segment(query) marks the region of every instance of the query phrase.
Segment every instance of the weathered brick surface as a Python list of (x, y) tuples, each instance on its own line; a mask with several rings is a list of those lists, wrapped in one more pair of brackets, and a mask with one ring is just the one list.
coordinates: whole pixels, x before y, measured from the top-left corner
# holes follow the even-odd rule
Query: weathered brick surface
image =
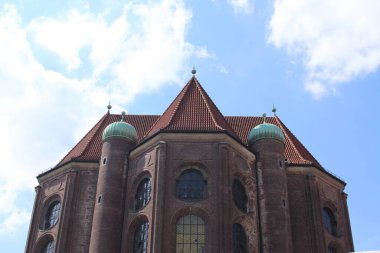
[[(39, 252), (50, 238), (56, 242), (56, 252), (63, 253), (111, 252), (132, 253), (134, 231), (141, 221), (149, 221), (148, 253), (162, 253), (175, 252), (176, 221), (185, 214), (194, 214), (199, 216), (206, 222), (206, 253), (231, 253), (233, 245), (232, 236), (232, 227), (234, 223), (240, 223), (247, 233), (248, 253), (271, 252), (287, 252), (302, 253), (306, 252), (325, 253), (328, 245), (333, 245), (341, 253), (353, 250), (352, 240), (346, 203), (346, 196), (343, 192), (344, 185), (317, 169), (310, 167), (285, 167), (282, 146), (275, 142), (263, 142), (251, 151), (230, 139), (217, 134), (189, 136), (179, 135), (165, 135), (160, 139), (133, 151), (126, 160), (127, 150), (112, 151), (111, 146), (106, 146), (102, 158), (107, 157), (106, 165), (73, 165), (42, 178), (36, 190), (36, 201), (29, 234), (26, 253)], [(182, 172), (189, 168), (195, 168), (201, 171), (207, 181), (207, 195), (205, 199), (197, 202), (186, 202), (176, 198), (176, 180)], [(48, 204), (57, 197), (62, 203), (61, 215), (57, 224), (49, 230), (38, 229)], [(151, 178), (152, 185), (151, 198), (146, 207), (135, 211), (135, 194), (139, 183), (146, 177)], [(248, 212), (244, 213), (237, 208), (233, 202), (232, 187), (234, 180), (239, 180), (245, 188), (248, 198)], [(323, 227), (322, 210), (326, 205), (333, 210), (338, 222), (338, 236), (331, 236)], [(103, 208), (93, 212), (100, 194)], [(89, 249), (92, 241), (96, 250)]]
[(78, 172), (78, 176), (77, 181), (75, 185), (75, 197), (73, 198), (74, 204), (73, 202), (70, 218), (70, 226), (68, 230), (68, 239), (67, 246), (64, 252), (68, 252), (85, 253), (89, 252), (90, 237), (91, 233), (93, 214), (94, 205), (96, 193), (96, 188), (98, 172), (97, 170), (84, 170)]

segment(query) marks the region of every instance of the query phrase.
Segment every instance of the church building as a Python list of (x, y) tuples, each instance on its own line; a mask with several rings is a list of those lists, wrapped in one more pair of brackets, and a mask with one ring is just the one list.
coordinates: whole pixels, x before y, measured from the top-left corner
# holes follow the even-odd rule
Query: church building
[(198, 81), (193, 70), (193, 76), (162, 115), (141, 115), (111, 114), (110, 109), (55, 167), (37, 176), (38, 183), (25, 252), (30, 253), (344, 253), (354, 251), (345, 188), (346, 183), (323, 168), (274, 112), (274, 116), (224, 116), (219, 110)]

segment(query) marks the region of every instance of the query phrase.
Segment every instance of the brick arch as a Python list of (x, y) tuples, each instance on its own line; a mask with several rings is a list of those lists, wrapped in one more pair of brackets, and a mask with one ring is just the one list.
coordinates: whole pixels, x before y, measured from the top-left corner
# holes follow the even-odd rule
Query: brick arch
[(326, 251), (327, 253), (327, 249), (330, 247), (333, 247), (336, 251), (338, 253), (344, 253), (344, 251), (343, 251), (341, 246), (340, 243), (339, 243), (335, 240), (331, 241), (326, 245), (328, 245), (326, 249)]
[(171, 178), (170, 184), (174, 184), (173, 185), (171, 193), (176, 199), (177, 197), (177, 181), (180, 176), (186, 171), (192, 169), (200, 172), (204, 180), (207, 182), (206, 187), (206, 192), (204, 198), (198, 201), (203, 201), (209, 198), (211, 194), (210, 190), (210, 186), (213, 182), (210, 183), (210, 181), (214, 181), (216, 179), (213, 179), (210, 175), (211, 171), (205, 166), (201, 163), (196, 162), (185, 162), (183, 163), (182, 163), (174, 169), (173, 178), (172, 180)]
[(195, 169), (200, 171), (203, 177), (207, 180), (209, 180), (211, 171), (210, 170), (209, 168), (202, 163), (198, 162), (184, 162), (175, 168), (174, 169), (174, 177), (177, 178), (185, 171), (189, 169)]
[[(256, 184), (255, 179), (252, 174), (253, 173), (249, 173), (248, 176), (245, 172), (244, 174), (239, 171), (238, 171), (234, 173), (233, 179), (234, 181), (236, 179), (240, 181), (244, 187), (247, 195), (249, 199), (253, 199), (257, 196), (255, 194), (256, 192)], [(232, 182), (233, 185), (233, 180)]]
[(48, 233), (45, 233), (38, 239), (34, 245), (32, 252), (36, 253), (40, 253), (45, 246), (49, 241), (53, 241), (56, 247), (56, 240), (55, 236), (51, 233), (47, 232)]
[[(257, 195), (256, 181), (252, 173), (246, 174), (248, 173), (241, 173), (240, 171), (236, 171), (238, 172), (235, 172), (231, 182), (231, 191), (232, 193), (232, 189), (234, 180), (238, 180), (243, 186), (245, 190), (245, 192), (248, 198), (247, 209), (248, 213), (255, 213), (257, 201), (256, 200), (257, 198), (256, 193)], [(235, 205), (233, 202), (233, 204), (234, 208), (238, 209)], [(233, 199), (233, 194), (232, 197)]]
[[(150, 178), (151, 182), (151, 198), (152, 200), (153, 190), (153, 185), (154, 183), (152, 179), (152, 175), (149, 170), (145, 170), (143, 171), (137, 175), (133, 181), (132, 185), (130, 189), (132, 194), (128, 194), (128, 199), (129, 203), (134, 203), (128, 208), (133, 212), (137, 212), (139, 211), (135, 211), (135, 196), (137, 189), (137, 188), (142, 180), (146, 178)], [(147, 205), (147, 206), (149, 205), (151, 201), (149, 201)]]
[(40, 230), (45, 230), (46, 214), (50, 207), (53, 202), (58, 201), (60, 204), (60, 211), (58, 219), (56, 223), (50, 228), (48, 229), (50, 230), (58, 224), (61, 216), (63, 207), (62, 198), (60, 194), (56, 193), (50, 196), (45, 200), (43, 202), (41, 210), (40, 215), (38, 222), (38, 226)]
[(151, 237), (152, 239), (151, 221), (147, 215), (143, 214), (139, 214), (131, 221), (128, 227), (127, 238), (127, 248), (126, 252), (133, 252), (132, 248), (133, 246), (134, 235), (139, 224), (143, 222), (148, 222), (148, 248), (150, 247)]
[(206, 225), (208, 223), (210, 215), (208, 212), (201, 208), (192, 206), (185, 206), (180, 209), (176, 211), (176, 212), (172, 217), (170, 222), (170, 226), (175, 228), (177, 222), (182, 216), (189, 215), (191, 214), (196, 215), (203, 219)]
[(208, 242), (208, 238), (211, 232), (210, 224), (209, 226), (210, 215), (208, 212), (201, 208), (192, 206), (186, 206), (176, 211), (176, 212), (172, 217), (170, 223), (170, 228), (172, 232), (170, 234), (174, 237), (170, 238), (171, 243), (172, 242), (173, 242), (170, 248), (172, 250), (169, 252), (175, 252), (176, 242), (176, 227), (178, 220), (184, 216), (189, 215), (195, 215), (199, 217), (204, 221), (205, 227), (205, 242), (206, 252), (209, 252), (208, 248), (209, 246)]
[[(257, 233), (255, 227), (255, 221), (252, 217), (245, 215), (235, 218), (232, 224), (236, 224), (235, 223), (239, 224), (244, 228), (245, 232), (248, 242), (248, 251), (246, 252), (254, 252), (253, 248), (254, 249), (256, 248), (256, 244), (257, 244), (256, 240), (259, 240), (256, 238)], [(231, 229), (232, 231), (232, 226)]]

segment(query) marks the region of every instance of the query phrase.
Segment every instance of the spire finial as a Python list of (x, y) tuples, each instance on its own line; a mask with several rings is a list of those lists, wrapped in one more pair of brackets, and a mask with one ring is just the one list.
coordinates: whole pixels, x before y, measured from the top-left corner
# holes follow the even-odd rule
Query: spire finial
[(108, 114), (112, 108), (112, 107), (110, 100), (108, 106), (107, 104)]
[(273, 103), (272, 111), (275, 116), (276, 116), (276, 112), (277, 110), (274, 104)]
[(263, 116), (263, 123), (266, 123), (266, 113), (263, 113), (262, 118)]
[(195, 65), (193, 65), (193, 68), (191, 72), (193, 75), (193, 77), (196, 73)]
[(120, 122), (121, 121), (123, 121), (126, 114), (126, 112), (124, 111), (122, 111), (121, 116), (122, 114)]

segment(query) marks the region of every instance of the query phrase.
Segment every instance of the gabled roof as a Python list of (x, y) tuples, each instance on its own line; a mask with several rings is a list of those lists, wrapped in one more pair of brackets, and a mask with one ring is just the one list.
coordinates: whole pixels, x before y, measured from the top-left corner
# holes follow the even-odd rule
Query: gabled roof
[(174, 100), (159, 119), (155, 123), (149, 131), (146, 137), (152, 136), (158, 132), (225, 132), (236, 138), (238, 138), (234, 130), (229, 124), (195, 77), (194, 75)]
[[(263, 122), (263, 117), (245, 116), (228, 116), (224, 117), (196, 79), (194, 75), (162, 115), (126, 115), (124, 120), (135, 127), (138, 135), (138, 144), (150, 138), (154, 135), (160, 132), (182, 132), (193, 133), (214, 132), (226, 133), (246, 146), (248, 134), (252, 128)], [(110, 124), (120, 120), (122, 115), (106, 113), (99, 121), (59, 163), (54, 167), (59, 167), (67, 163), (75, 161), (88, 162), (98, 162), (101, 156), (102, 142), (101, 138), (103, 130)], [(272, 117), (267, 117), (265, 121), (276, 125), (282, 129), (286, 138), (285, 145), (285, 157), (290, 164), (295, 165), (313, 165), (323, 170), (322, 166), (319, 163), (301, 143), (282, 122), (277, 116)]]

